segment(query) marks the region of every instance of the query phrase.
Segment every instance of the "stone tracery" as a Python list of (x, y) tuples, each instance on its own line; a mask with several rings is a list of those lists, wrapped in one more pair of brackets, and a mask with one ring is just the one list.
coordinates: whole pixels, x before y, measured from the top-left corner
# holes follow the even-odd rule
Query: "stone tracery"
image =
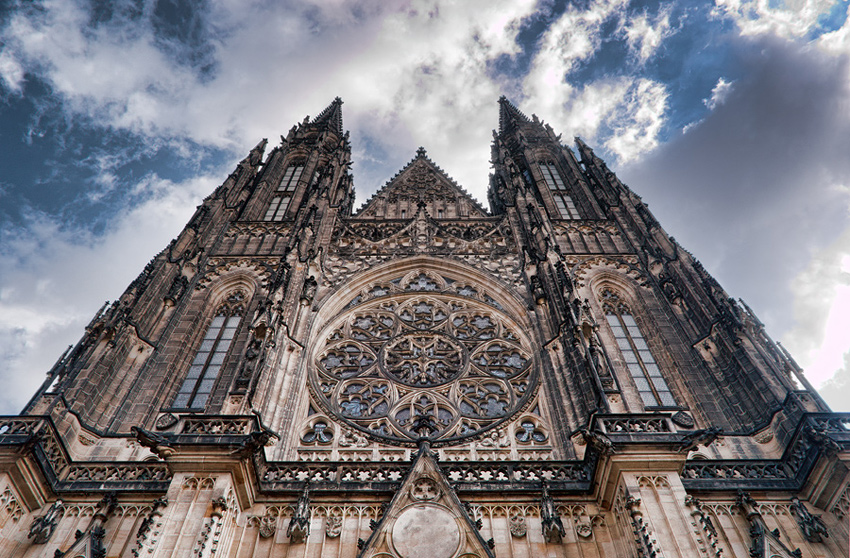
[(423, 271), (414, 271), (399, 279), (379, 282), (364, 289), (322, 335), (323, 342), (316, 352), (311, 369), (311, 385), (314, 395), (331, 415), (382, 441), (409, 443), (423, 436), (443, 444), (475, 436), (509, 419), (529, 401), (538, 383), (530, 346), (517, 325), (493, 304), (483, 288)]

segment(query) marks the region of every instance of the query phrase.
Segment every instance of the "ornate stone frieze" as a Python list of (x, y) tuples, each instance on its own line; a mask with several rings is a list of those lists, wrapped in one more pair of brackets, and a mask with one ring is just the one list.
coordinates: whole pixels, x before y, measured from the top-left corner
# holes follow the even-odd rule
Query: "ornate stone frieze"
[[(544, 462), (462, 462), (444, 463), (441, 467), (447, 479), (460, 489), (528, 490), (536, 488), (545, 478), (551, 488), (560, 490), (583, 491), (589, 488), (596, 459), (591, 460), (579, 462), (552, 461)], [(262, 488), (268, 491), (299, 489), (306, 480), (310, 482), (311, 491), (334, 490), (342, 489), (353, 490), (372, 488), (391, 490), (396, 489), (408, 467), (405, 463), (369, 462), (329, 462), (325, 463), (279, 462), (264, 462), (256, 460)]]
[(238, 237), (242, 236), (247, 237), (288, 236), (290, 234), (292, 225), (287, 223), (265, 221), (245, 222), (239, 222), (231, 223), (225, 232), (225, 237)]
[(14, 522), (18, 522), (25, 512), (11, 488), (11, 487), (6, 486), (0, 494), (0, 505)]
[(633, 279), (640, 285), (645, 285), (648, 279), (647, 277), (638, 267), (639, 262), (637, 256), (631, 256), (605, 257), (600, 256), (588, 257), (571, 257), (567, 256), (564, 261), (573, 265), (571, 272), (577, 287), (584, 287), (586, 282), (586, 277), (590, 270), (597, 267), (605, 267), (613, 269)]
[(836, 500), (830, 511), (837, 517), (842, 520), (850, 515), (850, 485), (846, 485)]
[(202, 276), (195, 285), (196, 290), (204, 289), (219, 277), (234, 272), (241, 271), (256, 277), (262, 288), (266, 288), (270, 278), (281, 262), (276, 258), (269, 258), (263, 259), (254, 257), (250, 258), (212, 257), (208, 260)]

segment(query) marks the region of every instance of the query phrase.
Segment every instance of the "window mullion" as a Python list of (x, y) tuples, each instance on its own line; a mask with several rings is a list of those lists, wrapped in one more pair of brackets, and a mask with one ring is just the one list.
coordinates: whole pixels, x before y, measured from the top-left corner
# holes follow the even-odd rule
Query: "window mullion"
[[(657, 405), (661, 406), (661, 399), (654, 385), (634, 340), (632, 334), (628, 329), (623, 319), (621, 314), (618, 313), (617, 316), (626, 334), (626, 336), (634, 354), (652, 393), (655, 398)], [(645, 344), (647, 342), (643, 339)]]
[(222, 323), (219, 327), (215, 338), (204, 364), (203, 368), (195, 382), (194, 386), (188, 401), (188, 408), (194, 408), (193, 403), (204, 377), (209, 369), (211, 361), (215, 356), (215, 354), (220, 344), (222, 336), (226, 328), (229, 319), (231, 315), (229, 312), (223, 315), (224, 319)]

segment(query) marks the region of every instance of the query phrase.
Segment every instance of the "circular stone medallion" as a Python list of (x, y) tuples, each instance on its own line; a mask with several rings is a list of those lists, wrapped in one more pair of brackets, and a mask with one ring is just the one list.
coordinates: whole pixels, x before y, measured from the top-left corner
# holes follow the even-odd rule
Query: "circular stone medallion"
[(404, 510), (396, 521), (392, 529), (392, 542), (397, 552), (405, 558), (451, 558), (457, 552), (460, 541), (460, 531), (454, 518), (447, 510), (431, 505), (415, 505)]

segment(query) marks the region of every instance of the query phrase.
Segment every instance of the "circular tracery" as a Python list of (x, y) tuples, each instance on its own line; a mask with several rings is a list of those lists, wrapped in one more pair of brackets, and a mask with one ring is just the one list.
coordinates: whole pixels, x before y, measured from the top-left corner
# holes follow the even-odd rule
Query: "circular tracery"
[[(476, 436), (509, 420), (528, 402), (538, 383), (530, 346), (517, 325), (500, 310), (464, 296), (461, 292), (437, 292), (422, 274), (405, 292), (353, 304), (327, 328), (315, 352), (310, 374), (313, 391), (322, 406), (342, 421), (383, 441), (408, 443), (425, 436), (440, 445)], [(471, 287), (462, 288), (478, 295)]]

